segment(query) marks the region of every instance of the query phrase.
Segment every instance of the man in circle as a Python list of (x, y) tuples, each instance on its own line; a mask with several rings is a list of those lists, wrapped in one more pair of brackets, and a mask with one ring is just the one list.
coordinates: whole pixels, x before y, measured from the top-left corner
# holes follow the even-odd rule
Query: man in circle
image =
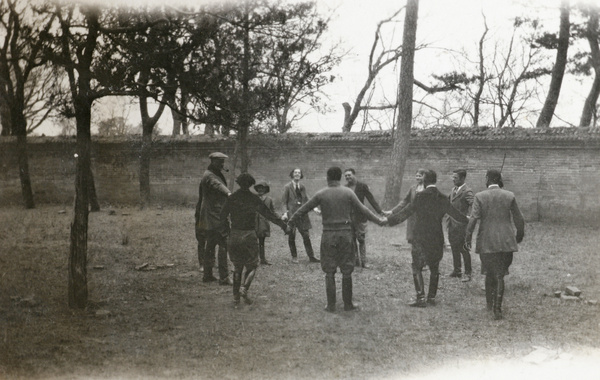
[[(296, 168), (291, 171), (289, 175), (292, 181), (285, 185), (282, 198), (282, 202), (286, 212), (281, 216), (284, 221), (291, 217), (300, 207), (308, 201), (308, 197), (305, 186), (300, 181), (304, 176), (301, 168)], [(309, 231), (312, 227), (309, 217), (305, 214), (302, 218), (296, 221), (288, 236), (288, 243), (293, 263), (298, 263), (296, 243), (295, 244), (296, 230), (299, 231), (302, 237), (307, 256), (309, 257), (309, 262), (319, 262), (319, 260), (315, 257), (309, 233)], [(316, 208), (315, 212), (319, 212)]]
[(220, 213), (228, 197), (231, 193), (227, 186), (225, 178), (223, 174), (225, 159), (229, 157), (219, 151), (209, 154), (210, 164), (204, 173), (200, 185), (202, 200), (199, 211), (198, 228), (203, 231), (206, 238), (206, 247), (204, 261), (204, 267), (203, 282), (211, 282), (216, 280), (212, 273), (215, 260), (215, 254), (216, 246), (219, 245), (218, 256), (219, 284), (224, 285), (230, 285), (231, 281), (228, 275), (229, 273), (227, 259), (227, 246), (226, 241), (228, 234), (228, 226), (220, 220)]
[[(355, 169), (349, 168), (344, 171), (344, 177), (346, 181), (346, 186), (354, 191), (360, 201), (364, 204), (365, 197), (377, 213), (381, 215), (383, 212), (377, 201), (376, 201), (367, 184), (356, 179), (356, 174)], [(359, 265), (363, 268), (369, 268), (366, 256), (366, 237), (367, 219), (364, 215), (360, 214), (353, 217), (353, 228), (355, 236), (355, 245), (357, 245), (358, 250), (356, 260), (356, 265)]]
[(352, 300), (353, 296), (352, 274), (355, 260), (353, 246), (352, 213), (360, 213), (372, 221), (379, 224), (385, 224), (388, 219), (376, 215), (361, 203), (354, 192), (340, 183), (342, 172), (339, 167), (330, 167), (327, 172), (327, 187), (320, 190), (294, 213), (289, 220), (289, 226), (292, 227), (299, 221), (311, 210), (319, 206), (321, 210), (323, 229), (320, 248), (321, 252), (321, 268), (326, 274), (326, 287), (327, 305), (325, 310), (329, 312), (335, 312), (336, 304), (336, 291), (335, 274), (339, 266), (342, 275), (342, 296), (344, 304), (344, 310), (349, 311), (357, 309)]
[[(465, 240), (466, 224), (460, 223), (453, 218), (449, 217), (447, 221), (448, 238), (451, 248), (453, 260), (453, 271), (448, 277), (462, 277), (463, 282), (471, 281), (472, 271), (470, 251), (465, 248)], [(458, 169), (453, 172), (452, 178), (454, 187), (449, 197), (450, 203), (464, 215), (469, 215), (474, 197), (473, 192), (465, 182), (467, 174), (466, 170), (462, 169)], [(462, 276), (461, 268), (461, 257), (464, 264), (464, 276)]]
[(473, 232), (478, 221), (480, 222), (476, 245), (476, 251), (480, 256), (482, 268), (482, 272), (485, 276), (486, 305), (488, 310), (493, 312), (494, 319), (498, 320), (503, 318), (502, 305), (504, 290), (504, 276), (508, 274), (508, 270), (513, 260), (513, 252), (518, 251), (518, 244), (523, 240), (525, 223), (513, 193), (503, 189), (502, 174), (497, 170), (488, 170), (486, 176), (486, 183), (487, 189), (476, 194), (466, 232), (465, 240), (466, 248), (470, 248)]

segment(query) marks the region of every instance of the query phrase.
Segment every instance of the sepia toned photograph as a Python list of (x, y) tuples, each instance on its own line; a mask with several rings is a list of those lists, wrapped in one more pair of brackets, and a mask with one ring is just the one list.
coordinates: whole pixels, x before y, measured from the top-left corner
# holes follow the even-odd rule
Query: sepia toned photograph
[(600, 0), (129, 0), (0, 0), (0, 379), (168, 379), (529, 380), (600, 380), (600, 108)]

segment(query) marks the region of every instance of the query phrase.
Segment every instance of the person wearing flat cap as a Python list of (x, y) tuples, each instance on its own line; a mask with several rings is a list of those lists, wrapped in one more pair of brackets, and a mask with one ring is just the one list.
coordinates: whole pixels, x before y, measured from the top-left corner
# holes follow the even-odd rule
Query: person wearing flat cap
[[(256, 213), (256, 232), (258, 240), (260, 264), (263, 265), (272, 265), (266, 260), (265, 247), (265, 238), (270, 236), (270, 225), (267, 219), (259, 213)], [(272, 198), (267, 195), (270, 191), (270, 187), (266, 181), (262, 181), (253, 186), (259, 197), (265, 205), (272, 213), (277, 215)]]
[(257, 213), (281, 227), (285, 232), (287, 225), (272, 211), (268, 208), (258, 196), (250, 191), (250, 187), (256, 182), (253, 176), (248, 173), (242, 173), (237, 177), (236, 181), (240, 187), (226, 201), (221, 211), (220, 217), (221, 223), (230, 225), (230, 234), (228, 239), (229, 257), (234, 266), (233, 281), (233, 291), (234, 305), (239, 305), (241, 296), (247, 305), (253, 303), (248, 296), (248, 290), (255, 276), (259, 261), (258, 256), (259, 250), (256, 229), (256, 217)]
[[(227, 156), (220, 152), (214, 152), (209, 155), (210, 163), (201, 180), (199, 192), (201, 196), (197, 210), (197, 229), (200, 233), (200, 237), (205, 236), (206, 240), (203, 263), (204, 269), (203, 282), (210, 282), (218, 280), (213, 275), (212, 271), (214, 267), (216, 246), (219, 245), (218, 256), (219, 283), (222, 285), (230, 285), (231, 281), (229, 277), (229, 272), (227, 260), (227, 246), (226, 241), (228, 234), (228, 226), (220, 220), (220, 213), (228, 197), (231, 193), (227, 186), (226, 180), (222, 172), (224, 168), (224, 163)], [(199, 250), (199, 260), (202, 242), (199, 240), (198, 248)]]

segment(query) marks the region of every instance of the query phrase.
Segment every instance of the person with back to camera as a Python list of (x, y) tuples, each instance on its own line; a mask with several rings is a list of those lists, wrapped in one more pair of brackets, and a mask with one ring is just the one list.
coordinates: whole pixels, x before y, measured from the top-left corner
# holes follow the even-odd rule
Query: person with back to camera
[(342, 173), (340, 167), (332, 167), (327, 170), (327, 187), (320, 190), (294, 213), (289, 220), (289, 227), (293, 228), (308, 212), (316, 207), (320, 206), (322, 218), (323, 229), (320, 248), (321, 258), (321, 268), (326, 274), (326, 287), (327, 305), (325, 310), (329, 312), (335, 312), (336, 306), (336, 291), (335, 274), (339, 266), (342, 275), (342, 296), (345, 312), (357, 309), (352, 300), (353, 296), (352, 274), (355, 260), (353, 242), (354, 237), (352, 229), (352, 214), (362, 214), (370, 220), (381, 225), (387, 222), (386, 218), (377, 216), (359, 201), (354, 191), (340, 184)]
[[(270, 236), (270, 222), (258, 212), (256, 214), (256, 232), (258, 240), (260, 264), (263, 265), (272, 265), (266, 260), (265, 247), (265, 239)], [(274, 207), (273, 200), (266, 194), (270, 192), (270, 187), (266, 181), (262, 181), (254, 185), (254, 189), (267, 208), (274, 214), (277, 215)]]
[(469, 222), (466, 229), (465, 243), (466, 249), (470, 249), (473, 231), (479, 220), (479, 228), (476, 243), (476, 251), (480, 256), (482, 268), (482, 273), (485, 277), (486, 306), (488, 311), (493, 311), (494, 319), (498, 320), (503, 318), (502, 309), (504, 290), (504, 276), (508, 274), (508, 270), (513, 260), (513, 252), (518, 251), (518, 245), (523, 240), (525, 223), (513, 192), (502, 189), (503, 185), (502, 176), (499, 170), (488, 170), (486, 176), (486, 183), (487, 189), (476, 194), (474, 200)]
[[(468, 223), (468, 218), (450, 204), (448, 197), (440, 192), (436, 187), (437, 175), (434, 170), (426, 170), (423, 177), (424, 190), (417, 194), (413, 202), (398, 212), (388, 217), (390, 227), (400, 223), (412, 215), (416, 216), (412, 239), (413, 248), (411, 252), (412, 260), (411, 266), (416, 294), (416, 300), (408, 305), (412, 307), (423, 307), (436, 304), (435, 298), (437, 294), (439, 277), (439, 264), (443, 256), (444, 238), (442, 223), (443, 217), (447, 214), (459, 222)], [(427, 299), (425, 301), (425, 289), (422, 271), (425, 266), (429, 267), (430, 275)]]
[(258, 263), (258, 256), (259, 250), (256, 232), (256, 214), (259, 213), (271, 222), (277, 224), (286, 232), (287, 224), (281, 220), (278, 215), (271, 211), (258, 196), (250, 191), (250, 187), (256, 182), (253, 176), (248, 173), (242, 173), (237, 177), (236, 181), (240, 187), (226, 201), (221, 211), (220, 220), (224, 223), (230, 224), (230, 233), (228, 241), (229, 257), (234, 266), (233, 281), (233, 289), (234, 305), (238, 305), (241, 297), (248, 304), (253, 303), (248, 296), (248, 291), (255, 276)]
[[(284, 186), (282, 201), (285, 212), (282, 217), (284, 221), (288, 220), (300, 207), (308, 201), (308, 198), (305, 186), (299, 181), (304, 178), (301, 168), (296, 168), (291, 171), (289, 175), (292, 181)], [(298, 263), (295, 239), (297, 229), (302, 237), (305, 249), (310, 261), (315, 263), (320, 261), (315, 257), (310, 237), (309, 231), (312, 227), (309, 217), (305, 214), (301, 219), (297, 221), (288, 236), (288, 241), (293, 263)], [(317, 208), (314, 212), (319, 212)]]

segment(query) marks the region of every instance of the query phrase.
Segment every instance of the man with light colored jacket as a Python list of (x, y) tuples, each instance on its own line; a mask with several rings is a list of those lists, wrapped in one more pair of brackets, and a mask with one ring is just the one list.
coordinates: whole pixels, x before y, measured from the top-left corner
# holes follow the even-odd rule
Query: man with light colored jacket
[(482, 267), (482, 272), (485, 276), (485, 285), (487, 309), (493, 311), (494, 319), (503, 319), (501, 307), (504, 293), (504, 276), (508, 274), (508, 270), (513, 260), (513, 252), (518, 251), (518, 244), (523, 240), (525, 223), (513, 192), (502, 189), (503, 183), (501, 173), (497, 170), (488, 170), (486, 177), (486, 183), (487, 189), (476, 194), (466, 232), (465, 240), (466, 248), (470, 248), (473, 232), (478, 221), (480, 222), (476, 245), (476, 251), (480, 256)]

